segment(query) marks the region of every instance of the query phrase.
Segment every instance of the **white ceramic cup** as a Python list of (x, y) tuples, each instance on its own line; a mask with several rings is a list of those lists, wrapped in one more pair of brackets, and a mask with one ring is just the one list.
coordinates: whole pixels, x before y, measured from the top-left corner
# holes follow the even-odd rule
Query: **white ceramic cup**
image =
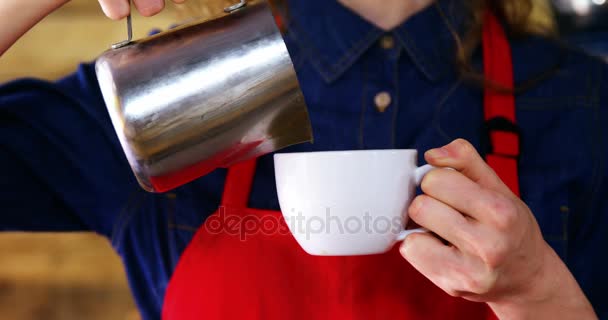
[(403, 230), (407, 222), (407, 210), (424, 175), (434, 167), (428, 165), (417, 167), (417, 150), (360, 150), (358, 151), (340, 151), (274, 154), (274, 161), (278, 198), (283, 215), (290, 230), (301, 247), (309, 254), (335, 256), (377, 254), (390, 250), (394, 244), (414, 232), (427, 232), (423, 229)]

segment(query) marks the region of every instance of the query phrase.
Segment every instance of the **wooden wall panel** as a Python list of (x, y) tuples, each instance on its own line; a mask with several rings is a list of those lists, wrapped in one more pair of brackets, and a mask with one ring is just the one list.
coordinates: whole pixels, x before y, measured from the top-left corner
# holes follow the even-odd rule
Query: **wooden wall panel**
[[(73, 319), (108, 320), (132, 320), (139, 318), (129, 290), (120, 260), (106, 239), (91, 233), (50, 234), (0, 233), (0, 319), (23, 320), (69, 320)], [(16, 78), (29, 76), (52, 80), (72, 72), (79, 62), (92, 60), (112, 43), (123, 39), (126, 34), (125, 23), (112, 21), (103, 16), (96, 0), (73, 0), (67, 5), (49, 16), (27, 34), (0, 59), (0, 83)], [(135, 15), (135, 36), (141, 37), (154, 27), (165, 28), (176, 21), (174, 12), (167, 12), (160, 16), (145, 19)], [(0, 214), (5, 210), (0, 203)]]

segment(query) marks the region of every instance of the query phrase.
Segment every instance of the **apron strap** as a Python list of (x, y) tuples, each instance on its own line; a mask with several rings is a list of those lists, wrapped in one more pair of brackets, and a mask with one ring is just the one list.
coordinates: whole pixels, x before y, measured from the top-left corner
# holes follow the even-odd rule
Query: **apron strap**
[(221, 202), (221, 206), (244, 208), (248, 207), (247, 206), (256, 166), (256, 159), (251, 159), (231, 166), (228, 170)]
[[(487, 162), (511, 190), (519, 197), (518, 166), (518, 159), (520, 152), (520, 137), (519, 130), (516, 124), (515, 109), (515, 101), (512, 93), (502, 93), (487, 87), (484, 91), (484, 115), (488, 146), (485, 158)], [(484, 17), (483, 38), (482, 44), (483, 50), (484, 76), (489, 80), (501, 86), (508, 88), (513, 88), (513, 70), (510, 46), (503, 29), (498, 20), (491, 12), (487, 11)], [(253, 159), (232, 166), (228, 171), (221, 203), (223, 206), (240, 207), (247, 207), (248, 200), (257, 161)]]
[[(518, 160), (520, 153), (520, 132), (516, 123), (515, 108), (515, 100), (512, 93), (502, 93), (494, 89), (486, 87), (484, 91), (484, 113), (486, 141), (486, 161), (515, 195), (520, 196), (518, 176)], [(486, 78), (496, 84), (509, 89), (514, 88), (513, 69), (510, 46), (503, 29), (495, 15), (488, 10), (484, 15), (483, 39), (482, 43), (483, 51), (484, 74)]]

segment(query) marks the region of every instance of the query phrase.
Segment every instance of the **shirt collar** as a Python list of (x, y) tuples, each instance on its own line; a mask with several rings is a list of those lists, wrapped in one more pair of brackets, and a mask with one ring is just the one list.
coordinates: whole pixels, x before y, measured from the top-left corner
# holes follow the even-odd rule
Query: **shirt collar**
[[(333, 82), (345, 72), (372, 46), (377, 43), (380, 37), (387, 33), (376, 27), (334, 0), (290, 0), (288, 4), (289, 16), (288, 32), (308, 57), (316, 69), (327, 82)], [(462, 36), (465, 30), (466, 12), (461, 0), (437, 0), (436, 2), (410, 18), (390, 32), (396, 39), (418, 70), (430, 81), (436, 81), (453, 72), (454, 68), (455, 48), (454, 32)]]

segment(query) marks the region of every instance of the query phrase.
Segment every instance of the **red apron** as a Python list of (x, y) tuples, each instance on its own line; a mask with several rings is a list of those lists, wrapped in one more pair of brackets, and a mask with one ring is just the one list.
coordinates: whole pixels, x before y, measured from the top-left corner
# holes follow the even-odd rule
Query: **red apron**
[[(289, 232), (280, 211), (260, 210), (246, 207), (255, 169), (255, 160), (230, 167), (220, 209), (204, 223), (182, 255), (166, 291), (162, 315), (164, 320), (205, 319), (422, 319), (493, 319), (494, 315), (487, 305), (449, 296), (414, 269), (399, 253), (397, 246), (387, 253), (378, 255), (343, 257), (322, 257), (309, 255), (302, 250)], [(504, 123), (514, 126), (514, 101), (512, 95), (502, 95), (486, 89), (484, 110), (488, 126), (488, 137), (491, 147), (488, 151), (487, 160), (516, 193), (517, 191), (517, 165), (518, 141), (516, 132)], [(483, 33), (484, 67), (486, 77), (505, 86), (512, 87), (512, 68), (509, 45), (499, 24), (493, 16), (487, 15)], [(247, 234), (240, 234), (237, 230), (247, 230)]]

